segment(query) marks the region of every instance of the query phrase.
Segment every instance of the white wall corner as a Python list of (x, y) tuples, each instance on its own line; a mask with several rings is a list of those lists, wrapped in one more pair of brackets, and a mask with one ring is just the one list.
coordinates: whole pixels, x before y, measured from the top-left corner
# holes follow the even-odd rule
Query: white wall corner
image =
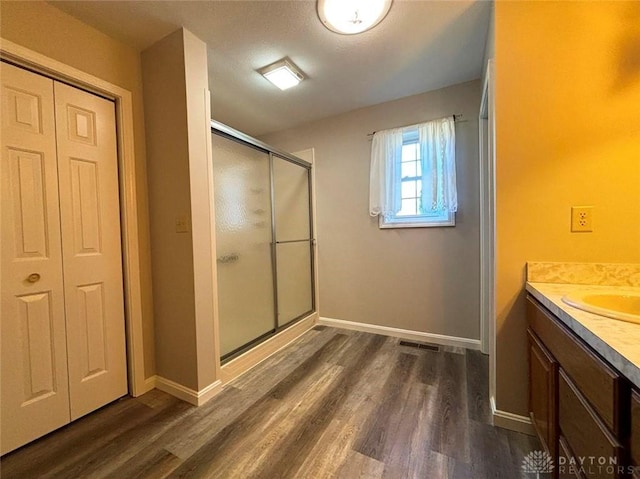
[(143, 385), (140, 389), (139, 393), (135, 397), (146, 393), (156, 388), (156, 380), (157, 376), (153, 374), (153, 376), (146, 378), (145, 379)]
[(215, 396), (222, 391), (223, 385), (221, 380), (217, 380), (197, 392), (197, 406), (200, 406), (206, 403)]
[(496, 407), (495, 398), (491, 397), (490, 402), (493, 421), (494, 426), (526, 434), (531, 436), (535, 436), (535, 432), (533, 426), (529, 417), (519, 415), (505, 411), (499, 410)]

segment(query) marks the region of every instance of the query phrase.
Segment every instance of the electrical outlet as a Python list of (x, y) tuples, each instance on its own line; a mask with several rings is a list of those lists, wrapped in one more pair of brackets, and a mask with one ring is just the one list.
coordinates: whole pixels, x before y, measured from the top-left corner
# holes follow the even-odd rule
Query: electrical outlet
[(593, 232), (593, 206), (581, 206), (579, 207), (571, 207), (571, 232)]

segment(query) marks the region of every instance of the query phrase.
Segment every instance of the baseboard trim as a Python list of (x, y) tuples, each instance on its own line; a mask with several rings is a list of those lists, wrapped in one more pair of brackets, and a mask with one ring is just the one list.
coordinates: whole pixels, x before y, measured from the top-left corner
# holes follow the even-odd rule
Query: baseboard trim
[(215, 381), (199, 391), (198, 390), (197, 397), (197, 406), (203, 405), (215, 396), (222, 391), (223, 384), (221, 380), (217, 380)]
[(491, 396), (490, 403), (494, 426), (526, 434), (531, 436), (535, 436), (535, 432), (532, 424), (530, 418), (505, 411), (499, 410), (496, 407), (495, 398)]
[(151, 376), (147, 378), (146, 377), (142, 386), (138, 391), (135, 397), (137, 397), (150, 391), (156, 388), (156, 375)]
[(160, 376), (156, 375), (155, 377), (149, 378), (145, 381), (145, 386), (149, 383), (153, 383), (154, 387), (171, 395), (196, 406), (200, 406), (204, 404), (216, 395), (222, 390), (222, 383), (219, 379), (199, 391), (188, 388), (180, 384)]
[(359, 331), (366, 332), (417, 341), (426, 341), (445, 346), (461, 347), (467, 349), (480, 350), (481, 346), (480, 340), (471, 339), (437, 334), (389, 327), (324, 317), (320, 317), (317, 324), (333, 327)]
[(281, 349), (283, 348), (309, 330), (316, 324), (317, 316), (317, 312), (312, 314), (253, 348), (240, 356), (228, 362), (221, 367), (221, 379), (224, 385), (240, 376)]

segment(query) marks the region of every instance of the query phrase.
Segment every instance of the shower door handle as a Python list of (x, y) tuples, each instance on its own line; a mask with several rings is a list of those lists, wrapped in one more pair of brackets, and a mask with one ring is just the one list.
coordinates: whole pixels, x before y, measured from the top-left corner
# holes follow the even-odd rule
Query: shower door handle
[(231, 263), (235, 262), (239, 260), (239, 255), (236, 253), (232, 253), (232, 254), (221, 256), (217, 258), (217, 262), (220, 263), (224, 264)]

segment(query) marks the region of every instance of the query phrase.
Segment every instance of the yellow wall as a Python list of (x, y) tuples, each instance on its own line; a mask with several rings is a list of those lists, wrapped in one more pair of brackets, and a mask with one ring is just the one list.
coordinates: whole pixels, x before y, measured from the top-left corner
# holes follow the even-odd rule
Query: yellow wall
[[(527, 410), (526, 325), (523, 288), (525, 262), (531, 260), (597, 262), (640, 262), (640, 2), (522, 2), (498, 1), (496, 5), (495, 30), (496, 39), (497, 204), (497, 408), (526, 416)], [(570, 233), (570, 208), (573, 204), (595, 206), (593, 233)]]
[(6, 39), (119, 86), (132, 92), (134, 120), (134, 138), (135, 146), (140, 254), (145, 360), (145, 373), (148, 378), (155, 373), (153, 318), (149, 245), (145, 141), (140, 56), (135, 50), (118, 42), (52, 6), (44, 2), (13, 2), (1, 1), (0, 6), (0, 36)]

